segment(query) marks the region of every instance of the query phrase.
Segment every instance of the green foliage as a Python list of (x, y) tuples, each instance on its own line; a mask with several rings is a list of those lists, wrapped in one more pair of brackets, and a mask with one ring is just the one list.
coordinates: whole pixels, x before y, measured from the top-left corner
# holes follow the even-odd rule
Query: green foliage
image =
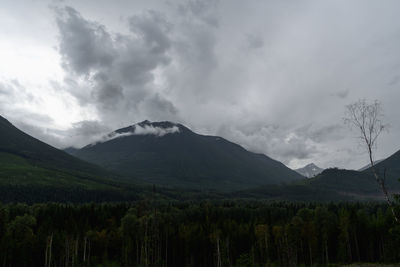
[(46, 260), (52, 266), (217, 266), (339, 266), (358, 262), (383, 263), (398, 263), (400, 259), (400, 229), (385, 205), (374, 203), (315, 204), (311, 203), (226, 201), (218, 202), (157, 202), (142, 201), (134, 203), (104, 204), (58, 204), (52, 203), (31, 205), (17, 204), (0, 205), (0, 262), (6, 266), (45, 266)]

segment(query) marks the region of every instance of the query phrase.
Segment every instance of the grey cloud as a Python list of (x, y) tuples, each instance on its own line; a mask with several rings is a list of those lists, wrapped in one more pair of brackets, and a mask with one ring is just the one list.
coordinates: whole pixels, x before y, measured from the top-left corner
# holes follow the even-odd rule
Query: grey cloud
[(188, 105), (193, 106), (199, 103), (205, 103), (209, 101), (218, 94), (216, 91), (221, 89), (216, 83), (219, 61), (216, 51), (218, 43), (219, 17), (218, 18), (219, 1), (181, 1), (180, 4), (172, 5), (177, 17), (174, 21), (174, 28), (171, 51), (171, 56), (174, 60), (174, 64), (165, 71), (167, 87), (171, 89), (171, 98), (175, 99), (174, 103), (182, 108)]
[(345, 135), (345, 127), (340, 124), (336, 123), (334, 124), (322, 126), (316, 126), (312, 124), (308, 124), (295, 130), (297, 134), (298, 134), (304, 137), (304, 138), (308, 138), (314, 142), (319, 143), (323, 143), (323, 142), (343, 139)]
[(13, 102), (11, 101), (14, 101), (18, 99), (22, 101), (32, 102), (37, 100), (32, 93), (29, 92), (18, 80), (14, 79), (10, 80), (6, 80), (2, 81), (0, 79), (0, 95), (2, 95), (0, 102), (3, 101), (3, 102), (12, 104)]
[[(96, 108), (102, 121), (114, 125), (116, 118), (121, 117), (132, 120), (136, 117), (145, 115), (152, 120), (152, 113), (157, 114), (164, 111), (168, 102), (167, 111), (177, 112), (173, 104), (167, 101), (160, 90), (154, 87), (155, 78), (154, 73), (157, 69), (170, 64), (171, 60), (168, 54), (171, 44), (168, 34), (172, 27), (161, 13), (154, 11), (149, 11), (133, 16), (129, 19), (129, 34), (111, 33), (104, 25), (84, 18), (72, 7), (57, 8), (56, 17), (60, 35), (60, 51), (67, 74), (64, 85), (68, 91), (81, 102), (89, 103)], [(147, 114), (141, 114), (137, 107), (150, 104), (151, 108), (146, 106)], [(154, 101), (146, 101), (153, 98), (158, 99), (157, 105), (152, 105)]]
[(178, 111), (174, 105), (168, 100), (164, 98), (160, 97), (160, 95), (159, 94), (155, 94), (150, 96), (143, 100), (143, 102), (139, 103), (138, 109), (142, 111), (145, 114), (152, 114), (152, 117), (156, 120), (174, 120), (176, 119), (178, 115)]
[(146, 125), (143, 127), (140, 126), (140, 125), (136, 125), (133, 134), (136, 135), (146, 135), (150, 134), (151, 135), (155, 135), (159, 137), (169, 134), (179, 133), (180, 131), (178, 127), (176, 126), (171, 127), (167, 128), (155, 127)]
[(60, 44), (59, 49), (62, 56), (64, 69), (73, 71), (78, 74), (83, 74), (88, 75), (94, 69), (107, 67), (111, 66), (115, 56), (113, 53), (114, 49), (112, 39), (110, 35), (106, 30), (104, 26), (94, 22), (87, 21), (74, 9), (68, 6), (62, 9), (56, 9), (57, 17), (57, 22), (60, 32)]
[(112, 132), (112, 133), (102, 136), (101, 138), (89, 144), (89, 146), (93, 146), (97, 144), (107, 142), (116, 139), (125, 137), (130, 136), (134, 134), (133, 132), (120, 133)]
[(234, 128), (229, 126), (220, 128), (219, 134), (233, 141), (243, 145), (247, 149), (254, 152), (263, 153), (286, 164), (290, 164), (294, 159), (312, 159), (314, 155), (318, 152), (318, 150), (314, 142), (310, 142), (307, 137), (292, 131), (291, 129), (286, 128), (275, 125), (266, 125), (262, 126), (253, 124), (245, 124)]
[(400, 82), (400, 74), (398, 74), (391, 78), (387, 84), (391, 86), (394, 86), (399, 84)]
[(179, 133), (180, 131), (178, 127), (176, 126), (165, 128), (157, 127), (146, 125), (145, 126), (135, 125), (132, 131), (128, 132), (121, 133), (113, 132), (103, 136), (99, 139), (89, 145), (94, 145), (99, 143), (103, 143), (112, 140), (116, 139), (130, 136), (135, 135), (154, 135), (158, 137), (160, 137), (164, 136), (168, 134), (172, 134)]
[[(36, 104), (40, 104), (41, 100), (39, 97), (36, 97), (16, 79), (10, 80), (0, 80), (0, 114), (6, 114), (10, 116), (9, 118), (19, 120), (17, 119), (26, 117), (26, 121), (30, 119), (30, 112), (24, 109), (23, 105)], [(16, 105), (17, 102), (20, 105)], [(39, 116), (45, 116), (44, 114)]]
[[(66, 90), (78, 100), (84, 115), (93, 110), (92, 119), (113, 129), (146, 119), (179, 121), (190, 126), (197, 131), (219, 135), (238, 143), (253, 151), (264, 153), (295, 167), (314, 161), (318, 165), (347, 167), (356, 165), (357, 161), (364, 163), (362, 156), (351, 150), (342, 149), (355, 145), (351, 135), (340, 127), (344, 100), (351, 102), (359, 98), (380, 99), (387, 108), (389, 121), (394, 124), (393, 134), (384, 139), (380, 157), (384, 157), (398, 147), (399, 127), (396, 123), (400, 93), (397, 89), (400, 38), (397, 33), (399, 28), (398, 2), (389, 0), (384, 6), (369, 0), (344, 3), (337, 1), (313, 1), (305, 3), (298, 1), (214, 1), (210, 0), (172, 1), (166, 6), (157, 1), (130, 1), (124, 8), (108, 1), (72, 1), (67, 2), (75, 8), (62, 8), (55, 14), (60, 37), (58, 46), (65, 72), (65, 81), (57, 81), (60, 88)], [(2, 89), (0, 95), (1, 109), (6, 109), (3, 104), (12, 99)], [(81, 135), (90, 140), (89, 135), (76, 132), (69, 140), (73, 143)], [(64, 138), (67, 133), (48, 130), (47, 132)], [(118, 25), (119, 17), (128, 18)], [(17, 87), (13, 85), (13, 91), (19, 96)], [(248, 53), (248, 49), (256, 49), (254, 54)]]
[(73, 123), (71, 128), (64, 130), (60, 130), (55, 128), (45, 127), (41, 126), (33, 121), (32, 120), (27, 122), (20, 120), (14, 122), (16, 126), (31, 135), (46, 143), (58, 148), (63, 148), (71, 146), (74, 147), (79, 148), (89, 143), (99, 139), (107, 133), (112, 129), (102, 124), (98, 121), (82, 121)]
[(245, 35), (247, 43), (247, 44), (250, 49), (258, 49), (263, 47), (264, 45), (264, 39), (260, 36), (252, 34), (247, 34)]
[(83, 136), (87, 137), (94, 136), (108, 132), (112, 129), (102, 124), (98, 121), (89, 121), (85, 120), (87, 121), (82, 121), (74, 123), (72, 126), (71, 130), (69, 130), (69, 135), (70, 137), (79, 136)]
[(151, 10), (145, 14), (140, 16), (134, 16), (130, 18), (130, 31), (139, 33), (152, 52), (159, 54), (165, 53), (170, 47), (171, 43), (169, 38), (167, 34), (170, 30), (172, 26), (161, 13)]
[(97, 140), (107, 133), (111, 132), (111, 128), (105, 125), (98, 121), (94, 120), (83, 120), (85, 121), (80, 121), (72, 124), (72, 127), (66, 130), (52, 130), (51, 134), (58, 136), (60, 142), (56, 147), (63, 148), (70, 146), (77, 148), (84, 146), (93, 141)]
[(31, 123), (27, 123), (23, 121), (13, 121), (14, 125), (26, 133), (40, 140), (41, 141), (58, 148), (61, 148), (65, 146), (64, 142), (63, 141), (62, 136), (56, 134), (57, 130), (41, 126), (39, 126), (36, 124)]
[(112, 109), (114, 105), (117, 105), (124, 97), (123, 93), (123, 89), (121, 85), (112, 81), (110, 81), (107, 75), (101, 72), (97, 72), (93, 79), (95, 81), (96, 85), (91, 93), (96, 102), (100, 103), (101, 106), (105, 109)]
[(332, 95), (337, 97), (343, 99), (347, 98), (350, 92), (350, 89), (344, 89), (339, 91), (338, 91), (332, 94)]
[(190, 0), (183, 3), (178, 4), (177, 8), (180, 15), (186, 16), (190, 20), (194, 19), (205, 23), (210, 26), (218, 28), (219, 24), (219, 21), (216, 13), (218, 9), (219, 0)]

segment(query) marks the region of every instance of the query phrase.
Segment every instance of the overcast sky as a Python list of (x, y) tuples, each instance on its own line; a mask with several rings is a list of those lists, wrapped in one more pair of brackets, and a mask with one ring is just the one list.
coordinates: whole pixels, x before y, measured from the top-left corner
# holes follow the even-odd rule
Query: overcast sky
[(379, 100), (384, 108), (386, 120), (391, 126), (389, 132), (382, 135), (376, 158), (386, 157), (400, 149), (400, 51), (400, 1), (375, 0), (289, 1), (196, 0), (168, 1), (95, 0), (91, 1), (0, 0), (0, 114), (28, 133), (59, 148), (84, 145), (115, 129), (147, 119), (152, 121), (167, 120), (183, 123), (196, 132), (222, 136), (252, 151), (264, 153), (294, 168), (313, 162), (322, 167), (359, 168), (367, 162), (367, 157), (355, 138), (356, 133), (348, 130), (343, 124), (345, 106), (359, 99)]

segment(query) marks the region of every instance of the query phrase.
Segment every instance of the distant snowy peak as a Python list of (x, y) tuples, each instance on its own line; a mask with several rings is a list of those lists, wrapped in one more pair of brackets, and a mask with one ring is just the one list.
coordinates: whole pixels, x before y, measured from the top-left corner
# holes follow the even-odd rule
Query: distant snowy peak
[(294, 170), (298, 173), (308, 178), (314, 177), (315, 176), (321, 173), (324, 169), (320, 168), (313, 163), (311, 163), (302, 168), (296, 169)]
[(117, 130), (104, 136), (99, 140), (89, 145), (93, 146), (97, 144), (107, 142), (119, 138), (135, 135), (153, 135), (156, 137), (162, 137), (169, 134), (173, 134), (181, 132), (179, 124), (174, 123), (165, 121), (166, 122), (151, 122), (146, 120), (131, 126)]

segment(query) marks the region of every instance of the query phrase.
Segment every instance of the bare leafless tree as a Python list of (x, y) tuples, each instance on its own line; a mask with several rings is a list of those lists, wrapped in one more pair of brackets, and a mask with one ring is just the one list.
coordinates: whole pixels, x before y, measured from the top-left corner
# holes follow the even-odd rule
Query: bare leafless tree
[(383, 110), (380, 102), (376, 100), (369, 104), (365, 99), (363, 99), (346, 106), (346, 115), (344, 119), (345, 123), (358, 131), (361, 142), (367, 150), (371, 166), (372, 172), (389, 206), (397, 223), (399, 221), (394, 209), (394, 205), (392, 199), (385, 185), (386, 171), (385, 169), (383, 175), (380, 175), (377, 170), (375, 165), (374, 152), (377, 148), (377, 142), (378, 138), (383, 131), (389, 126), (383, 122)]

